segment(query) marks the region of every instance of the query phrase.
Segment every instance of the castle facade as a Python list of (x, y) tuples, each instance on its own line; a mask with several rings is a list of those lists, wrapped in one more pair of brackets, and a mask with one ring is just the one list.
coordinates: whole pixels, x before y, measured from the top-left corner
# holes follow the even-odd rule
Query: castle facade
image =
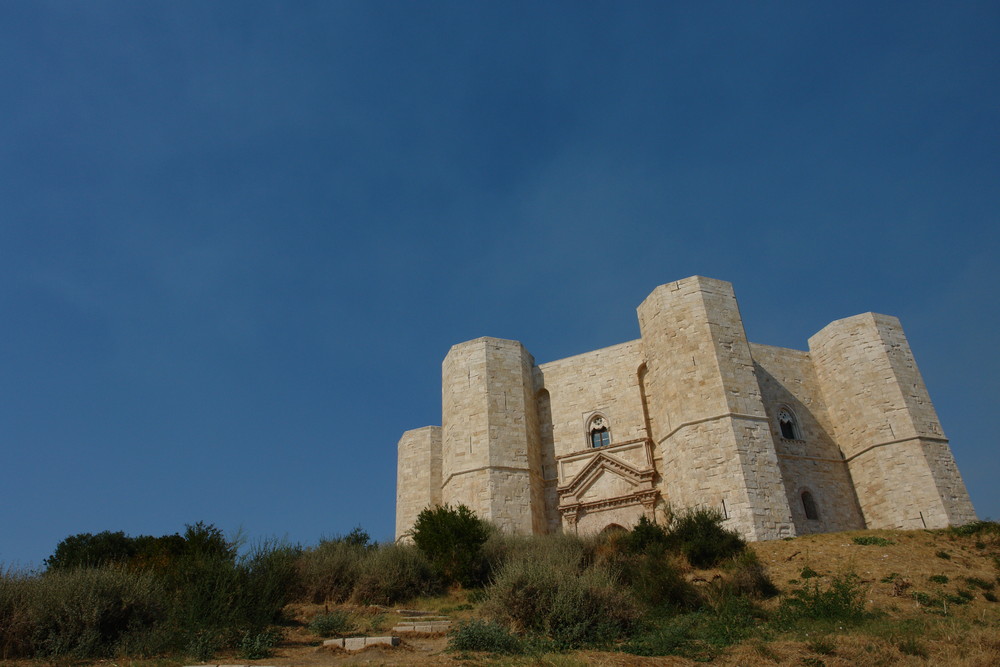
[(748, 343), (731, 283), (696, 276), (657, 287), (638, 308), (641, 339), (539, 365), (519, 341), (481, 338), (453, 346), (442, 363), (442, 424), (404, 432), (398, 446), (396, 537), (404, 537), (424, 507), (462, 504), (506, 530), (522, 533), (572, 532), (585, 534), (634, 525), (641, 515), (660, 521), (666, 508), (711, 507), (748, 540), (766, 540), (801, 534), (868, 528), (935, 528), (975, 521), (975, 512), (898, 319), (872, 312), (834, 321), (808, 340), (808, 352)]

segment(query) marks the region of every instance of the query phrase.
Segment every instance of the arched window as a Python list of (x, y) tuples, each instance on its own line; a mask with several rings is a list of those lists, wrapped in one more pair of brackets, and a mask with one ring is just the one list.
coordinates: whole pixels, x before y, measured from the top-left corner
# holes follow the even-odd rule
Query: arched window
[(595, 448), (599, 447), (603, 447), (611, 444), (611, 439), (610, 432), (608, 428), (607, 421), (603, 415), (595, 415), (591, 420), (588, 428), (591, 446)]
[(779, 409), (777, 417), (781, 438), (793, 440), (801, 439), (801, 436), (796, 418), (793, 412), (788, 407), (783, 407)]
[(819, 516), (816, 504), (812, 495), (809, 491), (803, 491), (801, 495), (801, 499), (806, 518), (809, 520), (819, 520)]

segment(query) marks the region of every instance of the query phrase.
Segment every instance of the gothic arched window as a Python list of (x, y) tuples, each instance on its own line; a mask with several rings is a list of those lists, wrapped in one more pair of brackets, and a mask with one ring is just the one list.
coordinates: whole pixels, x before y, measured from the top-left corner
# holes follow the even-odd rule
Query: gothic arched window
[(591, 419), (588, 430), (589, 430), (590, 442), (591, 446), (595, 448), (610, 445), (611, 441), (610, 432), (608, 428), (607, 421), (602, 415), (598, 415)]
[(785, 439), (796, 440), (801, 439), (801, 436), (796, 418), (793, 412), (788, 407), (783, 407), (779, 409), (777, 417), (781, 437)]

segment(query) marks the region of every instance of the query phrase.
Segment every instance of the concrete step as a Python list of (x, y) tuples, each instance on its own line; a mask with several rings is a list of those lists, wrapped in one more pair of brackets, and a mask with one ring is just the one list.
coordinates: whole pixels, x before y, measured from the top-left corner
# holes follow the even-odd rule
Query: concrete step
[(392, 629), (392, 632), (401, 634), (410, 633), (445, 633), (451, 628), (451, 621), (444, 620), (436, 621), (422, 621), (397, 623)]
[(382, 645), (389, 646), (398, 646), (401, 638), (393, 636), (379, 636), (375, 637), (353, 637), (323, 640), (323, 646), (330, 646), (339, 647), (349, 651), (359, 650), (368, 646)]

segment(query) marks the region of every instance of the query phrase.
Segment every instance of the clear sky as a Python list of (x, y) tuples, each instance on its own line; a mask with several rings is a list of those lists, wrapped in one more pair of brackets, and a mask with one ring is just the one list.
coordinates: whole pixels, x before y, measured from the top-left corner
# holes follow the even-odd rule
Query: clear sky
[(380, 541), (393, 537), (396, 442), (403, 430), (440, 422), (440, 364), (450, 345), (484, 335), (521, 340), (540, 363), (638, 338), (635, 308), (656, 285), (698, 274), (733, 282), (751, 341), (804, 349), (808, 337), (833, 320), (871, 310), (900, 317), (980, 517), (1000, 518), (997, 412), (1000, 236), (1000, 8), (996, 2), (344, 2), (8, 1), (0, 12), (0, 564), (38, 565), (69, 534), (107, 530), (160, 536), (201, 520), (254, 539), (272, 536), (306, 544), (362, 526)]

